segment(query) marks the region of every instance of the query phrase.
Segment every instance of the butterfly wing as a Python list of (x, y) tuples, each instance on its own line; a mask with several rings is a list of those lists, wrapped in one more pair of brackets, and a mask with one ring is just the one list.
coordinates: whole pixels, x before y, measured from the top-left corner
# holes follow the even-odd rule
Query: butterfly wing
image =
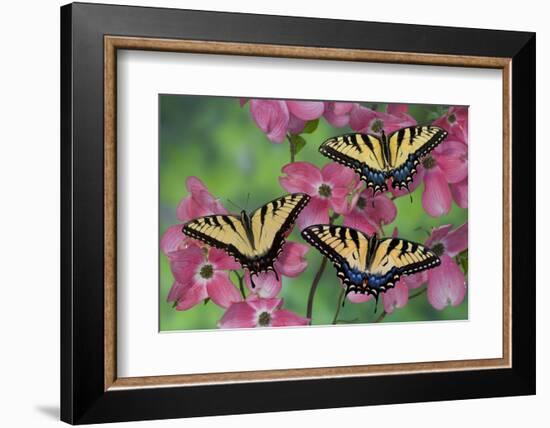
[(340, 226), (328, 225), (315, 225), (307, 228), (302, 231), (302, 235), (304, 239), (316, 248), (332, 262), (337, 271), (337, 275), (342, 281), (347, 288), (347, 293), (354, 291), (357, 292), (363, 292), (363, 284), (368, 275), (366, 263), (369, 252), (369, 237), (357, 230), (350, 228)]
[(421, 158), (427, 154), (443, 141), (447, 134), (447, 132), (441, 128), (434, 126), (413, 126), (401, 129), (389, 135), (387, 141), (389, 158), (388, 160), (392, 178), (392, 187), (397, 188), (407, 188), (413, 177), (416, 172), (416, 168)]
[(441, 263), (439, 257), (431, 250), (425, 246), (414, 242), (398, 238), (385, 238), (379, 240), (368, 264), (369, 277), (368, 282), (369, 287), (373, 290), (375, 295), (385, 291), (395, 285), (399, 280), (402, 275), (412, 274), (438, 266)]
[(182, 231), (186, 235), (190, 237), (201, 241), (213, 247), (221, 249), (225, 251), (245, 267), (248, 261), (253, 258), (255, 252), (250, 242), (244, 225), (239, 217), (235, 215), (210, 215), (192, 220), (184, 224)]
[(368, 188), (373, 188), (375, 192), (382, 192), (387, 190), (386, 182), (387, 174), (387, 167), (384, 152), (384, 147), (382, 141), (376, 136), (364, 134), (346, 134), (326, 140), (319, 148), (320, 153), (337, 162), (355, 170), (366, 183)]
[(249, 267), (253, 271), (261, 272), (267, 270), (272, 270), (274, 262), (281, 252), (288, 232), (293, 226), (299, 214), (305, 207), (311, 198), (305, 193), (294, 193), (274, 200), (264, 205), (252, 213), (250, 217), (250, 228), (252, 232), (254, 253), (254, 258), (250, 260)]
[(259, 208), (249, 217), (245, 214), (240, 217), (233, 215), (214, 215), (197, 218), (185, 224), (182, 229), (184, 234), (207, 244), (225, 251), (253, 274), (266, 271), (273, 270), (273, 263), (282, 250), (286, 233), (292, 226), (301, 210), (306, 206), (310, 199), (309, 195), (297, 193), (285, 196), (272, 201)]

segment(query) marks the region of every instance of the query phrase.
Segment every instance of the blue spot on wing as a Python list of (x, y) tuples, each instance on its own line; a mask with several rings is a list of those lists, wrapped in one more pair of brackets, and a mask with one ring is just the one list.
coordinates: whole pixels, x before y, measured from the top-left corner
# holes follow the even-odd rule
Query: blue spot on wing
[(367, 287), (373, 289), (377, 289), (389, 283), (393, 278), (395, 274), (399, 273), (399, 269), (395, 267), (391, 269), (384, 275), (372, 274), (368, 272), (364, 272), (353, 268), (349, 266), (347, 262), (342, 262), (342, 270), (348, 280), (354, 285), (358, 287), (362, 286), (365, 279), (367, 279)]
[(381, 186), (385, 183), (386, 178), (384, 173), (372, 170), (369, 168), (365, 166), (364, 168), (363, 166), (363, 175), (366, 177), (367, 181), (368, 181)]
[(411, 176), (412, 171), (415, 167), (415, 164), (418, 158), (419, 157), (413, 154), (410, 154), (407, 161), (398, 168), (393, 170), (391, 174), (395, 182), (404, 183), (407, 181), (407, 177)]

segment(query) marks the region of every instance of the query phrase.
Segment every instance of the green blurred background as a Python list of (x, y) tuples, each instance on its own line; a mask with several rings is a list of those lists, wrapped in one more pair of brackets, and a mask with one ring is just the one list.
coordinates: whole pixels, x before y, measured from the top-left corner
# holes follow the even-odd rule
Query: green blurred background
[[(282, 167), (290, 161), (289, 143), (274, 144), (259, 130), (250, 115), (248, 104), (241, 108), (237, 98), (176, 95), (159, 95), (160, 143), (160, 237), (170, 225), (177, 224), (176, 209), (181, 199), (187, 195), (185, 180), (190, 174), (199, 177), (214, 195), (231, 211), (240, 211), (227, 201), (229, 200), (245, 208), (250, 193), (247, 210), (252, 211), (266, 202), (287, 193), (278, 183)], [(159, 298), (161, 331), (204, 329), (215, 328), (224, 310), (213, 303), (200, 304), (187, 311), (178, 311), (166, 300), (173, 278), (166, 256), (160, 252), (160, 283)], [(412, 194), (413, 204), (407, 195), (396, 199), (398, 214), (393, 224), (383, 227), (388, 236), (396, 226), (399, 230), (399, 235), (413, 241), (424, 242), (430, 228), (450, 223), (456, 227), (467, 221), (467, 209), (462, 209), (454, 204), (449, 215), (433, 219), (425, 213), (421, 204), (422, 183)], [(467, 296), (461, 305), (439, 311), (430, 307), (425, 294), (413, 299), (404, 307), (384, 317), (382, 322), (468, 319)], [(302, 316), (306, 313), (307, 298), (313, 278), (321, 262), (321, 255), (313, 248), (307, 253), (308, 269), (297, 278), (283, 278), (283, 287), (279, 297), (284, 297), (284, 307)], [(338, 297), (341, 289), (333, 267), (329, 263), (319, 284), (313, 306), (313, 325), (330, 324), (336, 311)], [(318, 145), (327, 138), (351, 130), (347, 128), (334, 128), (321, 118), (317, 129), (311, 134), (302, 134), (308, 144), (296, 155), (296, 160), (311, 162), (321, 167), (329, 161), (317, 151)], [(384, 308), (380, 300), (376, 314), (373, 301), (357, 304), (347, 301), (337, 317), (343, 322), (366, 323), (378, 319)], [(420, 105), (409, 105), (409, 113), (420, 123), (432, 121), (446, 111), (446, 106)], [(296, 227), (289, 239), (304, 243)], [(368, 107), (385, 111), (385, 104), (362, 103)], [(419, 289), (409, 293), (414, 295)]]

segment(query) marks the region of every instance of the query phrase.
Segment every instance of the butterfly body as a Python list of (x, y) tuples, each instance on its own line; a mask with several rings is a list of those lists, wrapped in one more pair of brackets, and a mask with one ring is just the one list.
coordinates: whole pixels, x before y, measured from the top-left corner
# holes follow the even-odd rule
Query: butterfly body
[(392, 188), (407, 188), (412, 181), (419, 161), (445, 139), (447, 131), (435, 126), (413, 126), (401, 129), (386, 136), (384, 132), (380, 136), (356, 133), (346, 134), (328, 139), (318, 148), (320, 152), (331, 159), (355, 170), (366, 184), (368, 188), (373, 188), (374, 192), (383, 192), (387, 190), (386, 180), (392, 178)]
[(337, 275), (346, 287), (346, 294), (352, 293), (371, 294), (377, 298), (379, 294), (395, 286), (402, 276), (422, 271), (440, 265), (440, 260), (435, 253), (423, 245), (400, 238), (377, 238), (376, 235), (368, 236), (355, 229), (341, 226), (327, 225), (314, 225), (303, 230), (302, 235), (304, 239), (317, 248), (320, 252), (331, 260), (337, 271)]
[(209, 245), (223, 250), (241, 264), (244, 269), (248, 269), (251, 275), (251, 281), (254, 286), (252, 277), (258, 273), (272, 271), (279, 277), (273, 265), (282, 251), (286, 236), (292, 227), (298, 215), (311, 199), (307, 194), (295, 193), (271, 201), (249, 214), (244, 210), (238, 215), (212, 215), (198, 218), (185, 223), (181, 231), (186, 235)]

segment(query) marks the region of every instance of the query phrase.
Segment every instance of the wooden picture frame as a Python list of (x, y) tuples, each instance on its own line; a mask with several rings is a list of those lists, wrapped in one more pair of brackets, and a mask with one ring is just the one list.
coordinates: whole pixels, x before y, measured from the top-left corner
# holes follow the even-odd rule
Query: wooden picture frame
[[(534, 148), (524, 150), (525, 144), (535, 141), (535, 35), (531, 33), (360, 22), (103, 5), (73, 4), (61, 8), (62, 195), (61, 398), (61, 419), (73, 424), (258, 412), (531, 394), (535, 393), (535, 187)], [(120, 49), (293, 58), (489, 68), (502, 69), (503, 83), (503, 190), (503, 358), (473, 360), (297, 369), (125, 378), (116, 377), (116, 52)], [(377, 390), (378, 394), (363, 394), (364, 390)]]

